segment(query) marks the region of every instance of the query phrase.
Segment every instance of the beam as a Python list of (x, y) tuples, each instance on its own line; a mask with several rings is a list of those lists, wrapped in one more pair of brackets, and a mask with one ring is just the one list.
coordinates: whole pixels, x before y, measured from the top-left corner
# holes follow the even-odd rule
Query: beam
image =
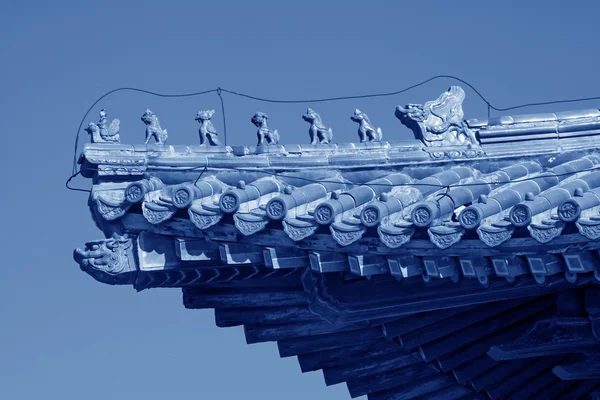
[(586, 357), (582, 360), (569, 364), (564, 364), (558, 365), (551, 371), (562, 380), (600, 380), (600, 354), (593, 354)]
[(385, 337), (379, 328), (368, 328), (354, 331), (330, 334), (319, 335), (294, 339), (278, 341), (279, 352), (281, 357), (285, 357), (316, 352), (319, 351), (335, 349), (381, 339)]
[(386, 354), (391, 352), (395, 352), (401, 349), (399, 344), (390, 340), (377, 340), (350, 346), (298, 355), (298, 359), (302, 372), (314, 371), (320, 369), (338, 367), (343, 365), (350, 360), (361, 359)]
[(592, 333), (590, 321), (585, 318), (554, 318), (536, 322), (534, 326), (526, 333), (518, 339), (512, 342), (504, 344), (492, 346), (487, 354), (496, 360), (505, 360), (523, 358), (539, 357), (562, 354), (567, 354), (577, 352), (585, 352), (590, 350), (599, 348), (600, 342), (595, 339)]
[(326, 384), (331, 385), (350, 380), (354, 380), (404, 367), (411, 365), (424, 363), (417, 355), (400, 350), (399, 351), (367, 358), (351, 361), (341, 367), (325, 368), (323, 372)]
[(374, 392), (392, 388), (402, 385), (408, 384), (415, 380), (427, 377), (432, 377), (439, 374), (439, 371), (430, 364), (422, 363), (417, 363), (401, 368), (374, 374), (366, 377), (354, 379), (347, 381), (347, 386), (352, 398), (369, 394)]

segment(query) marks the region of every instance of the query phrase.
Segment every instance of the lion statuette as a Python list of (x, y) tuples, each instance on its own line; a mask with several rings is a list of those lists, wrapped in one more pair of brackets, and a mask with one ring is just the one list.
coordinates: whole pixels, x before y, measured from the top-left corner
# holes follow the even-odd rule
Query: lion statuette
[(380, 142), (382, 138), (382, 132), (381, 128), (374, 128), (371, 124), (367, 115), (359, 110), (360, 109), (355, 109), (354, 114), (350, 117), (352, 121), (359, 123), (358, 134), (361, 142)]
[(218, 134), (214, 126), (211, 121), (211, 119), (215, 112), (215, 110), (210, 110), (198, 111), (195, 120), (199, 122), (201, 125), (199, 129), (200, 140), (200, 144), (203, 145), (217, 146), (222, 145), (218, 139)]
[(332, 129), (325, 127), (319, 114), (310, 108), (308, 108), (306, 113), (302, 117), (303, 119), (311, 124), (309, 129), (309, 133), (312, 145), (321, 144), (328, 144), (331, 142), (333, 135)]
[(275, 145), (279, 143), (279, 135), (277, 130), (270, 130), (267, 124), (268, 115), (262, 112), (258, 112), (251, 118), (251, 122), (258, 128), (257, 133), (258, 141), (257, 145), (262, 145), (266, 141), (267, 144), (275, 144)]
[(154, 138), (157, 144), (161, 145), (165, 143), (168, 137), (167, 130), (161, 128), (160, 123), (158, 118), (151, 110), (147, 109), (143, 115), (142, 114), (141, 120), (145, 123), (146, 127), (146, 133), (145, 144), (148, 144), (151, 138)]

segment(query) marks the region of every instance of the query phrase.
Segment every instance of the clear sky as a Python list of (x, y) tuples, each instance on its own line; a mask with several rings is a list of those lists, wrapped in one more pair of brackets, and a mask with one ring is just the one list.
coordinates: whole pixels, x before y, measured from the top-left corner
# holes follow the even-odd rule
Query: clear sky
[[(242, 328), (216, 329), (212, 311), (185, 310), (177, 289), (156, 289), (137, 293), (130, 287), (113, 287), (98, 283), (78, 269), (71, 250), (101, 236), (89, 216), (86, 194), (66, 191), (64, 181), (70, 175), (74, 135), (83, 113), (100, 94), (122, 85), (169, 93), (199, 91), (219, 86), (264, 97), (281, 98), (309, 98), (393, 91), (438, 74), (455, 74), (473, 83), (499, 107), (525, 102), (600, 95), (598, 2), (592, 1), (300, 1), (26, 1), (3, 1), (0, 8), (0, 127), (2, 131), (0, 211), (0, 399), (273, 399), (349, 399), (345, 385), (325, 387), (321, 372), (302, 374), (295, 358), (280, 359), (274, 343), (246, 346)], [(169, 132), (171, 144), (198, 144), (196, 110), (216, 108), (214, 123), (222, 133), (221, 114), (216, 94), (186, 99), (161, 99), (134, 93), (118, 93), (102, 101), (86, 120), (96, 121), (99, 108), (107, 108), (110, 118), (120, 118), (122, 143), (140, 143), (145, 133), (140, 116), (149, 106)], [(334, 142), (356, 141), (356, 126), (349, 118), (356, 106), (369, 114), (372, 121), (383, 129), (384, 140), (407, 139), (412, 134), (393, 117), (395, 105), (433, 100), (453, 82), (445, 79), (392, 98), (336, 102), (311, 105), (334, 130)], [(308, 143), (307, 124), (300, 119), (307, 105), (271, 105), (225, 95), (229, 145), (256, 144), (255, 130), (248, 120), (256, 110), (269, 113), (271, 127), (279, 130), (282, 143)], [(467, 88), (466, 118), (485, 117), (486, 106)], [(599, 107), (599, 101), (524, 110), (518, 113)], [(81, 179), (75, 184), (88, 187), (91, 182)]]

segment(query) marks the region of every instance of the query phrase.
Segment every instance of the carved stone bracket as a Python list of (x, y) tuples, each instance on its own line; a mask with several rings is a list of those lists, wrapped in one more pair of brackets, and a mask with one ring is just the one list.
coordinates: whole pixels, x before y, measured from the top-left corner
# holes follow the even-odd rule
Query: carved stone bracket
[(81, 269), (89, 274), (97, 280), (104, 283), (111, 284), (134, 284), (137, 272), (137, 263), (132, 239), (125, 236), (120, 236), (115, 234), (112, 238), (89, 242), (86, 245), (85, 250), (77, 249), (74, 252), (74, 259), (80, 265)]

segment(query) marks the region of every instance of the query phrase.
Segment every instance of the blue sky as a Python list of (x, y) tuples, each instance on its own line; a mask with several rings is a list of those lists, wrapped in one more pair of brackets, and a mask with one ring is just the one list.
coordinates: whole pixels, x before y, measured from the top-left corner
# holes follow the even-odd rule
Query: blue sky
[[(170, 93), (197, 91), (221, 87), (271, 98), (312, 98), (396, 90), (437, 74), (455, 74), (473, 83), (497, 106), (574, 97), (600, 96), (597, 1), (471, 1), (453, 2), (431, 1), (309, 1), (295, 2), (273, 1), (144, 1), (39, 1), (3, 2), (0, 18), (0, 126), (2, 130), (0, 209), (0, 399), (144, 399), (187, 398), (210, 399), (349, 399), (343, 384), (327, 388), (320, 373), (301, 374), (295, 358), (280, 359), (275, 343), (247, 346), (241, 328), (216, 329), (212, 311), (184, 310), (178, 289), (158, 289), (137, 293), (132, 288), (101, 285), (80, 271), (72, 258), (72, 249), (101, 236), (89, 217), (86, 194), (66, 191), (63, 183), (70, 173), (75, 131), (84, 111), (104, 92), (123, 85)], [(149, 106), (169, 131), (171, 144), (197, 144), (196, 110), (216, 108), (214, 123), (222, 133), (218, 96), (214, 94), (188, 99), (161, 99), (134, 93), (118, 93), (102, 101), (87, 119), (95, 122), (99, 108), (107, 108), (110, 118), (121, 118), (121, 140), (126, 143), (142, 143), (145, 129), (139, 117)], [(334, 130), (334, 142), (356, 141), (356, 126), (349, 118), (355, 107), (367, 112), (389, 141), (412, 137), (393, 115), (395, 105), (434, 99), (453, 82), (436, 81), (396, 97), (311, 105)], [(269, 113), (271, 127), (279, 130), (282, 143), (308, 143), (307, 124), (300, 119), (308, 105), (272, 105), (225, 95), (229, 145), (255, 144), (255, 130), (248, 120), (256, 110)], [(468, 88), (464, 109), (467, 118), (485, 117), (487, 108)], [(527, 109), (518, 113), (598, 107), (598, 102)], [(82, 187), (90, 184), (83, 179), (75, 182)]]

